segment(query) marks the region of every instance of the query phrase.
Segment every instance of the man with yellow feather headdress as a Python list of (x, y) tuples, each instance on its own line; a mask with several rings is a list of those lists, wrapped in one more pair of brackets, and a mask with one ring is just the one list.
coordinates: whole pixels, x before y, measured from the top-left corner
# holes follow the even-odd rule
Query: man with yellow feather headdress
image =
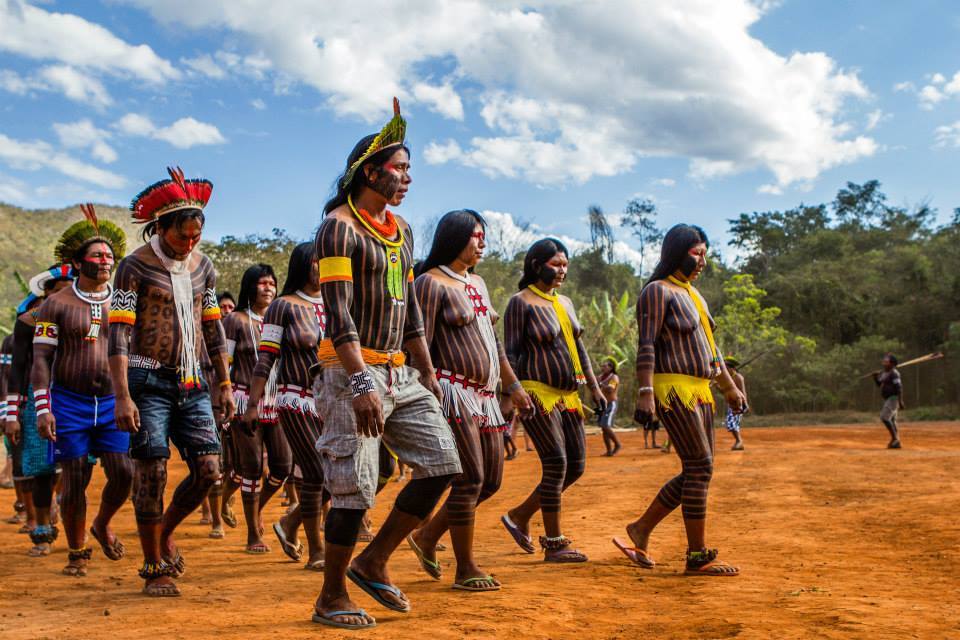
[(107, 327), (112, 289), (110, 282), (116, 262), (125, 253), (125, 235), (121, 229), (109, 221), (99, 221), (92, 205), (81, 205), (86, 219), (71, 226), (62, 236), (55, 250), (57, 262), (72, 266), (76, 277), (69, 287), (48, 296), (38, 311), (33, 343), (34, 354), (31, 375), (39, 434), (49, 442), (53, 460), (62, 467), (62, 521), (68, 544), (68, 562), (62, 573), (77, 577), (86, 576), (92, 549), (86, 546), (86, 489), (93, 474), (88, 455), (93, 454), (101, 459), (107, 480), (90, 532), (108, 558), (119, 561), (125, 549), (110, 527), (110, 521), (129, 496), (132, 479), (132, 465), (128, 456), (129, 435), (117, 428), (114, 418), (114, 393), (108, 362)]

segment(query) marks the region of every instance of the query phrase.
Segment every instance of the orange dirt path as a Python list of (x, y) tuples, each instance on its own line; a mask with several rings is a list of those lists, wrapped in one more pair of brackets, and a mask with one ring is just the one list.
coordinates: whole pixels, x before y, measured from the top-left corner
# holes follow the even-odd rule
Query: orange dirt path
[[(590, 435), (586, 475), (564, 496), (565, 531), (592, 560), (585, 565), (555, 566), (520, 552), (497, 522), (501, 513), (531, 490), (540, 472), (536, 454), (525, 452), (506, 466), (504, 487), (477, 514), (478, 562), (504, 582), (501, 593), (471, 594), (451, 591), (452, 551), (441, 553), (444, 578), (437, 583), (420, 571), (412, 553), (402, 545), (391, 563), (392, 576), (413, 602), (411, 614), (388, 612), (354, 587), (355, 600), (378, 620), (378, 628), (363, 632), (343, 632), (310, 623), (311, 608), (322, 578), (287, 560), (270, 534), (271, 553), (261, 558), (243, 554), (244, 533), (229, 529), (225, 540), (210, 540), (195, 514), (181, 527), (179, 541), (188, 563), (180, 599), (151, 600), (141, 596), (136, 571), (141, 560), (129, 505), (118, 514), (117, 530), (128, 546), (128, 556), (114, 564), (96, 550), (86, 579), (60, 575), (67, 556), (62, 534), (51, 557), (33, 560), (25, 555), (30, 542), (10, 525), (0, 527), (0, 636), (5, 639), (174, 637), (187, 638), (305, 638), (309, 637), (442, 638), (960, 638), (960, 484), (960, 423), (916, 423), (903, 426), (904, 450), (888, 452), (883, 426), (799, 427), (747, 430), (745, 452), (731, 452), (729, 435), (718, 429), (718, 454), (709, 502), (708, 541), (744, 573), (736, 579), (682, 577), (685, 543), (679, 512), (669, 517), (653, 535), (651, 550), (660, 565), (650, 572), (633, 566), (609, 543), (680, 467), (676, 456), (643, 449), (641, 433), (625, 433), (622, 455), (603, 458), (600, 437)], [(373, 513), (381, 523), (400, 485), (391, 483)], [(267, 527), (281, 514), (279, 495), (268, 508)], [(185, 466), (173, 463), (168, 497)], [(14, 493), (3, 491), (0, 502), (6, 516)], [(92, 489), (102, 487), (102, 472), (96, 471)], [(98, 501), (98, 490), (91, 490), (91, 515)], [(543, 531), (535, 520), (534, 535)]]

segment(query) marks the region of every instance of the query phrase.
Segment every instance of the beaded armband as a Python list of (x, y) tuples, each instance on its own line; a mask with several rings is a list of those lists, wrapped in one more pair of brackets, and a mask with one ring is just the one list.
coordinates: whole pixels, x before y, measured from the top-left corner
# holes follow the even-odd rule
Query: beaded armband
[(365, 370), (350, 375), (349, 378), (352, 394), (354, 398), (370, 393), (375, 392), (375, 387), (374, 382), (370, 374)]

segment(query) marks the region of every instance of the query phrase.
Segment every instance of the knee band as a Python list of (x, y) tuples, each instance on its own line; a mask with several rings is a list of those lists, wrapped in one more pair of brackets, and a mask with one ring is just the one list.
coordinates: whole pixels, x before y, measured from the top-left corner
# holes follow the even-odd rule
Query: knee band
[(347, 547), (355, 546), (359, 533), (365, 510), (337, 508), (332, 508), (327, 515), (325, 523), (324, 535), (326, 543)]
[(416, 517), (422, 520), (428, 516), (436, 505), (453, 478), (453, 474), (411, 480), (398, 496), (395, 503), (395, 507), (402, 512)]

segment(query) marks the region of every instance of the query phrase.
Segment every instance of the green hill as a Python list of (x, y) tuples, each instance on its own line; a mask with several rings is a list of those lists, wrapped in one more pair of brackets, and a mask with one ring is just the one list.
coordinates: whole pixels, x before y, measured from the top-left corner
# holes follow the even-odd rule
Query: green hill
[[(13, 274), (16, 270), (27, 280), (54, 262), (53, 249), (61, 234), (73, 223), (84, 218), (79, 205), (57, 210), (45, 209), (27, 210), (0, 202), (0, 333), (6, 333), (12, 326), (13, 308), (23, 299), (24, 295)], [(131, 223), (128, 209), (124, 207), (96, 204), (96, 210), (100, 219), (109, 220), (121, 226), (127, 234), (128, 252), (141, 244), (139, 237), (140, 227)]]

